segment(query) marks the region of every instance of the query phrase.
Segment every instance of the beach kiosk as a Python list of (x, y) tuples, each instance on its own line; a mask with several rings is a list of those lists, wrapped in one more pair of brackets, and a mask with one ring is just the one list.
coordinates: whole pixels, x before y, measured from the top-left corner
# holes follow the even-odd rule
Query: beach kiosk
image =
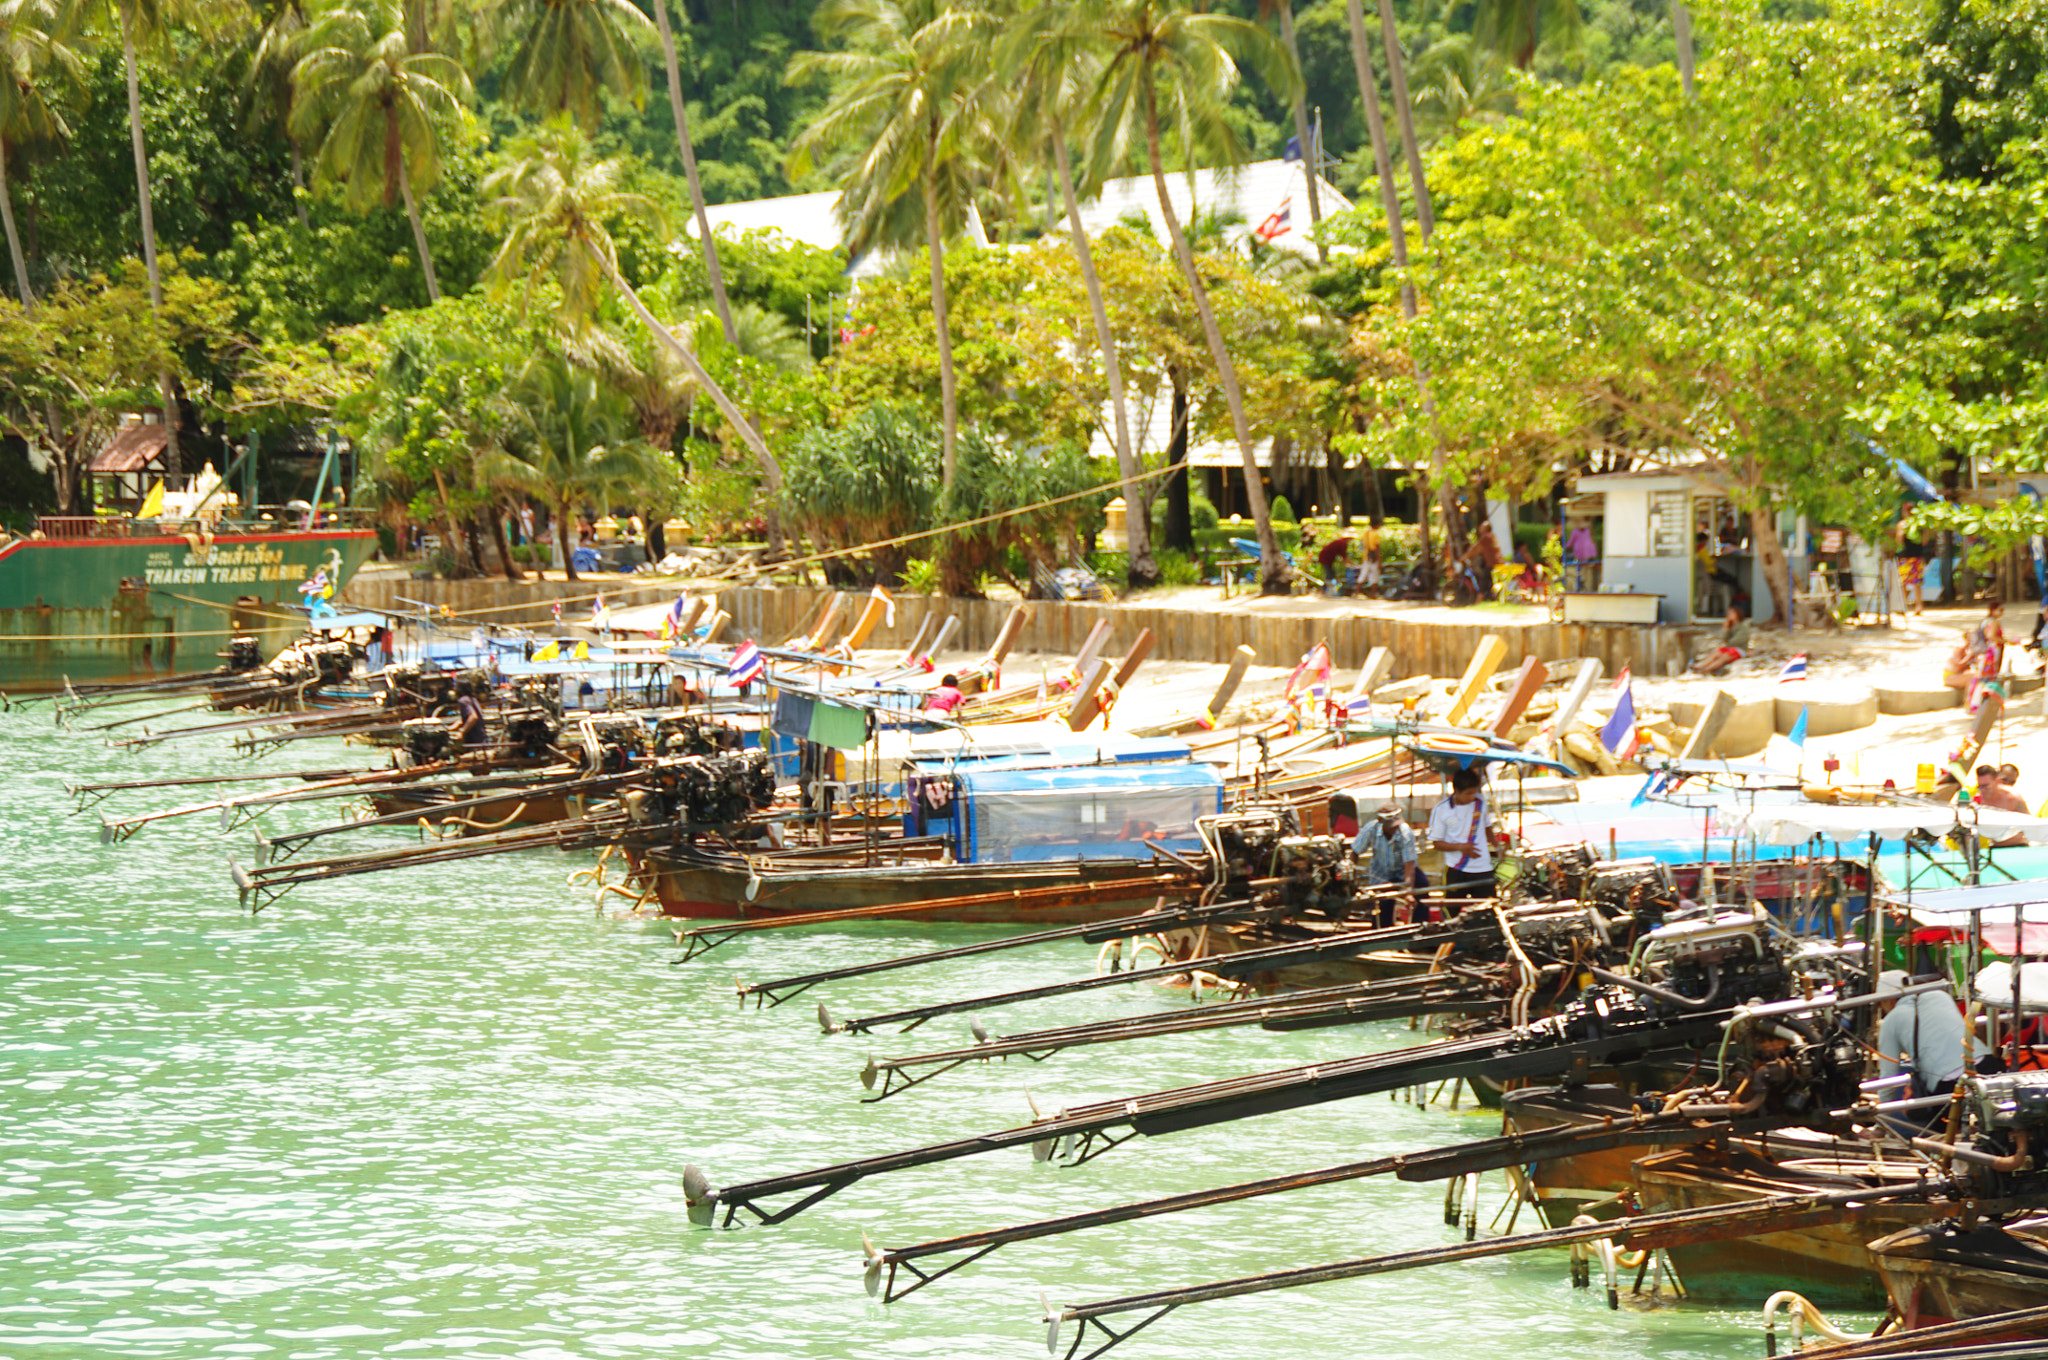
[(1598, 512), (1603, 522), (1600, 591), (1566, 593), (1565, 616), (1568, 621), (1681, 625), (1698, 620), (1717, 620), (1742, 590), (1752, 602), (1770, 599), (1749, 542), (1748, 517), (1698, 479), (1682, 470), (1659, 468), (1582, 477), (1577, 481), (1575, 505), (1591, 509), (1591, 497), (1600, 497)]

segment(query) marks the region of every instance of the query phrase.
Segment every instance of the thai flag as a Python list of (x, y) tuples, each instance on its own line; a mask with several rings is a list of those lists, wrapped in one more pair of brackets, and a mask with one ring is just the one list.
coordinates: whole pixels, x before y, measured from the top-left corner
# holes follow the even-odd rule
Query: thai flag
[(603, 630), (608, 626), (609, 610), (603, 596), (599, 593), (593, 606), (591, 617), (591, 628), (598, 630)]
[(552, 602), (551, 609), (553, 618), (555, 622), (559, 624), (562, 615), (561, 604), (559, 600)]
[(1787, 661), (1777, 677), (1779, 682), (1807, 679), (1808, 654), (1800, 653), (1794, 655)]
[(1291, 197), (1282, 200), (1282, 204), (1257, 227), (1254, 234), (1263, 242), (1268, 244), (1291, 229)]
[(686, 596), (679, 595), (663, 619), (661, 627), (661, 637), (665, 640), (675, 639), (682, 633), (686, 612), (684, 607)]
[(1604, 747), (1619, 759), (1630, 759), (1636, 750), (1635, 715), (1629, 669), (1624, 667), (1617, 679), (1615, 687), (1618, 696), (1612, 716), (1599, 732)]
[(1318, 642), (1301, 660), (1291, 675), (1286, 688), (1286, 694), (1290, 699), (1307, 679), (1311, 693), (1328, 684), (1332, 670), (1332, 657), (1326, 644)]
[(754, 642), (749, 640), (742, 643), (733, 653), (725, 677), (727, 683), (735, 687), (743, 686), (762, 675), (766, 668), (766, 660)]

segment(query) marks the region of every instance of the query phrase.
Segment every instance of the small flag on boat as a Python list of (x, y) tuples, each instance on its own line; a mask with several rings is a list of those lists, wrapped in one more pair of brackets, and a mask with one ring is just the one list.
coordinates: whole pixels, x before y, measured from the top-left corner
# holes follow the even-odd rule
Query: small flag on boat
[(1788, 659), (1777, 678), (1781, 682), (1807, 679), (1808, 653), (1798, 653)]
[(1326, 644), (1318, 643), (1301, 660), (1291, 675), (1285, 691), (1287, 697), (1291, 699), (1305, 679), (1312, 689), (1319, 685), (1327, 685), (1331, 674), (1332, 662), (1330, 653)]
[(560, 640), (550, 642), (534, 652), (531, 659), (536, 662), (552, 661), (558, 658), (560, 654)]
[(165, 503), (166, 489), (164, 480), (159, 477), (136, 512), (136, 518), (143, 519), (157, 518), (162, 515)]
[(1795, 746), (1803, 750), (1808, 734), (1808, 722), (1809, 712), (1807, 706), (1803, 705), (1799, 714), (1788, 735), (1788, 740)]
[(589, 644), (585, 641), (579, 641), (573, 654), (573, 659), (579, 661), (587, 661), (590, 657)]
[(1257, 227), (1254, 234), (1263, 242), (1268, 244), (1291, 229), (1291, 197), (1282, 200), (1282, 204)]
[(591, 622), (591, 628), (602, 631), (608, 627), (609, 615), (609, 610), (601, 592), (597, 597), (592, 609)]
[(1617, 679), (1615, 687), (1617, 698), (1613, 714), (1599, 732), (1604, 747), (1619, 759), (1626, 759), (1633, 756), (1637, 742), (1635, 731), (1635, 707), (1633, 703), (1629, 669), (1624, 667)]
[(750, 639), (744, 642), (734, 651), (725, 676), (726, 682), (734, 686), (743, 686), (762, 675), (766, 668), (766, 661), (754, 641)]
[(562, 614), (560, 601), (556, 600), (551, 605), (551, 610), (553, 618), (556, 623), (560, 623)]
[(663, 619), (661, 627), (661, 636), (663, 640), (671, 640), (681, 635), (686, 615), (685, 604), (687, 596), (679, 595)]

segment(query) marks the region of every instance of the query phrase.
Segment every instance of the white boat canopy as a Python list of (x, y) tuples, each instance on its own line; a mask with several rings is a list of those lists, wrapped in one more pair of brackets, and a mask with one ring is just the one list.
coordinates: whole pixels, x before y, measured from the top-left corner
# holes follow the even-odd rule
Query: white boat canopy
[(1973, 804), (1961, 807), (1919, 804), (1881, 806), (1800, 802), (1761, 805), (1735, 813), (1735, 819), (1761, 843), (1794, 847), (1815, 838), (1848, 843), (1874, 835), (1883, 840), (1900, 840), (1919, 832), (1939, 838), (1966, 829), (1987, 842), (2004, 842), (2017, 836), (2031, 844), (2048, 844), (2048, 820)]

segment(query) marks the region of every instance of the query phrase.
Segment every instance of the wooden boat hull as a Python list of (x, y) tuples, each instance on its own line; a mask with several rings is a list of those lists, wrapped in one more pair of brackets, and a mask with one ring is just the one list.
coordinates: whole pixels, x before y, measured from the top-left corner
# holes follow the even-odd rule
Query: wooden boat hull
[[(2048, 1306), (2048, 1223), (2038, 1218), (2007, 1227), (1986, 1224), (1964, 1233), (1933, 1225), (1908, 1228), (1870, 1243), (1870, 1251), (1893, 1307), (1909, 1330), (1987, 1317), (2006, 1312)], [(2006, 1333), (1995, 1339), (2022, 1339), (2048, 1334), (2040, 1330)]]
[[(1874, 1311), (1884, 1308), (1887, 1293), (1868, 1243), (1927, 1220), (1936, 1210), (1921, 1204), (1896, 1205), (1875, 1203), (1844, 1211), (1836, 1221), (1792, 1230), (1669, 1247), (1666, 1255), (1691, 1297), (1755, 1303), (1782, 1289), (1794, 1289), (1819, 1306)], [(1724, 1159), (1693, 1148), (1638, 1159), (1632, 1166), (1635, 1194), (1644, 1214), (1745, 1203), (1769, 1196), (1854, 1189), (1862, 1179), (1802, 1172), (1737, 1152)]]
[[(1102, 860), (1028, 866), (896, 862), (883, 850), (872, 865), (851, 861), (842, 867), (760, 860), (751, 864), (734, 856), (693, 855), (686, 851), (658, 850), (646, 853), (638, 864), (640, 879), (652, 878), (663, 916), (718, 920), (756, 919), (842, 909), (903, 907), (906, 918), (947, 922), (1054, 926), (1107, 920), (1149, 909), (1158, 901), (1158, 864), (1139, 860)], [(1080, 889), (1071, 900), (1041, 892), (1029, 902), (982, 900), (932, 911), (908, 910), (939, 899), (999, 898), (1020, 890), (1062, 887)], [(1130, 881), (1129, 893), (1117, 893), (1115, 885)]]

